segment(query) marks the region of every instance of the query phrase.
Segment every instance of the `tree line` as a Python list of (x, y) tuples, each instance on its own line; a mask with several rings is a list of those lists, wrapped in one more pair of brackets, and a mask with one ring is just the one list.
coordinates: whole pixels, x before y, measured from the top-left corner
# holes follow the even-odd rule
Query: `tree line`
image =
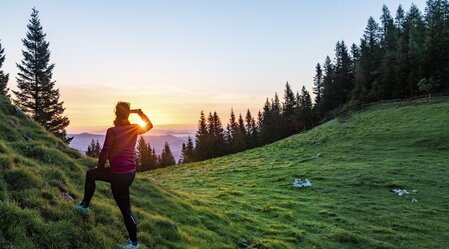
[(281, 102), (276, 92), (272, 99), (267, 98), (263, 110), (258, 112), (255, 117), (248, 109), (243, 116), (240, 112), (237, 117), (232, 108), (228, 123), (224, 129), (219, 115), (215, 112), (209, 112), (206, 118), (204, 111), (201, 111), (198, 123), (198, 129), (195, 135), (195, 142), (190, 136), (185, 144), (183, 142), (180, 162), (185, 163), (199, 161), (234, 153), (249, 149), (273, 142), (291, 135), (298, 132), (312, 127), (316, 121), (313, 111), (313, 105), (310, 93), (303, 86), (300, 92), (294, 93), (288, 81), (285, 86), (283, 101)]
[[(160, 155), (157, 155), (155, 149), (151, 146), (149, 142), (147, 143), (141, 135), (137, 143), (135, 157), (136, 166), (138, 171), (145, 171), (154, 169), (161, 168), (176, 164), (176, 162), (169, 145), (166, 141), (164, 147)], [(88, 146), (86, 153), (87, 156), (95, 158), (99, 157), (101, 151), (101, 147), (98, 140), (92, 139), (90, 144)]]
[(315, 68), (313, 93), (315, 97), (313, 102), (308, 91), (303, 87), (299, 93), (294, 94), (288, 82), (285, 88), (282, 104), (277, 94), (271, 100), (267, 99), (262, 112), (258, 112), (257, 117), (253, 117), (248, 109), (244, 119), (241, 113), (237, 119), (232, 109), (228, 124), (224, 130), (217, 112), (209, 113), (207, 119), (203, 111), (201, 112), (194, 143), (191, 137), (183, 146), (181, 162), (185, 163), (203, 160), (241, 151), (273, 142), (312, 127), (320, 120), (339, 108), (356, 106), (375, 101), (403, 98), (449, 90), (449, 0), (427, 0), (424, 15), (413, 3), (407, 12), (399, 5), (393, 18), (388, 8), (384, 5), (378, 22), (373, 17), (369, 18), (359, 45), (353, 43), (349, 48), (344, 41), (337, 41), (335, 48), (335, 57), (326, 56), (323, 64), (318, 63)]
[[(182, 145), (182, 155), (181, 162), (185, 163), (203, 160), (241, 151), (273, 142), (312, 127), (320, 120), (338, 108), (355, 106), (370, 102), (428, 94), (445, 91), (449, 89), (449, 0), (428, 0), (423, 14), (413, 3), (407, 12), (399, 5), (394, 16), (384, 4), (378, 21), (370, 17), (359, 44), (352, 44), (349, 48), (343, 40), (336, 43), (334, 57), (327, 56), (323, 63), (318, 63), (315, 68), (313, 93), (314, 97), (313, 102), (310, 94), (303, 86), (300, 92), (294, 93), (287, 81), (282, 102), (276, 93), (273, 98), (266, 100), (262, 110), (255, 115), (248, 111), (237, 116), (232, 109), (228, 123), (224, 129), (220, 118), (216, 112), (205, 113), (201, 111), (197, 131), (194, 138), (189, 137), (187, 142)], [(49, 63), (50, 52), (38, 16), (38, 11), (33, 9), (26, 37), (23, 42), (25, 48), (23, 52), (24, 58), (18, 66), (20, 72), (17, 77), (19, 91), (12, 91), (16, 95), (15, 104), (50, 131), (67, 142), (71, 140), (66, 137), (65, 128), (70, 121), (63, 114), (63, 102), (59, 102), (59, 90), (54, 88), (52, 77), (53, 64)], [(0, 43), (0, 94), (8, 96), (7, 83), (10, 76), (1, 70), (5, 55)]]
[[(21, 39), (25, 50), (22, 50), (23, 58), (17, 65), (19, 72), (16, 77), (18, 90), (13, 92), (15, 96), (13, 100), (14, 104), (22, 110), (26, 114), (40, 124), (47, 130), (67, 143), (71, 141), (72, 137), (67, 137), (66, 128), (70, 122), (66, 115), (64, 117), (64, 102), (59, 100), (60, 96), (59, 89), (55, 88), (55, 82), (52, 78), (52, 74), (55, 64), (50, 63), (50, 58), (49, 43), (45, 39), (46, 35), (43, 31), (42, 24), (41, 26), (38, 12), (34, 7), (27, 27), (28, 29), (25, 39)], [(9, 78), (9, 74), (5, 74), (1, 68), (5, 59), (4, 50), (0, 43), (0, 95), (5, 96), (9, 101), (11, 98), (7, 85)]]
[(423, 14), (413, 3), (407, 12), (399, 5), (394, 18), (385, 4), (382, 9), (382, 14), (377, 22), (373, 17), (369, 18), (359, 45), (353, 44), (348, 48), (344, 41), (337, 41), (335, 49), (335, 56), (333, 60), (327, 55), (323, 64), (318, 63), (315, 68), (314, 87), (315, 98), (314, 109), (321, 118), (336, 108), (344, 106), (354, 106), (375, 101), (410, 97), (435, 92), (447, 91), (449, 87), (449, 2), (445, 0), (428, 0)]

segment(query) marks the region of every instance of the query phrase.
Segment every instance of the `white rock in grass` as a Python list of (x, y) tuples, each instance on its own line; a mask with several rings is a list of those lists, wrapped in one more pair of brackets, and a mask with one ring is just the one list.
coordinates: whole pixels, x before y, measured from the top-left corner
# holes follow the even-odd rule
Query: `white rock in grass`
[(399, 196), (407, 195), (410, 193), (405, 189), (392, 189), (391, 191), (395, 193), (395, 194)]
[(293, 186), (299, 188), (307, 187), (311, 187), (312, 186), (311, 182), (307, 179), (303, 180), (299, 179), (295, 179), (293, 183)]

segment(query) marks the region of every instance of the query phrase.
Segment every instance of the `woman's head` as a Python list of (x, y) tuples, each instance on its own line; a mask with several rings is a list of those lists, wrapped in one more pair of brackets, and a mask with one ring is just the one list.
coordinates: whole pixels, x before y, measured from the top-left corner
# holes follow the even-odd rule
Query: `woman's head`
[(127, 121), (130, 113), (130, 103), (126, 102), (118, 102), (115, 107), (115, 113), (116, 117), (114, 121), (114, 125), (117, 125), (124, 121)]

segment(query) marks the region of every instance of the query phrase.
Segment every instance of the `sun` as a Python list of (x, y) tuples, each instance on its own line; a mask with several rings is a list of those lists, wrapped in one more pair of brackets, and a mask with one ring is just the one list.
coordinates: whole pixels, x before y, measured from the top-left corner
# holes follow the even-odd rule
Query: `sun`
[(144, 126), (145, 128), (146, 124), (143, 120), (141, 120), (137, 122), (139, 126), (143, 128)]

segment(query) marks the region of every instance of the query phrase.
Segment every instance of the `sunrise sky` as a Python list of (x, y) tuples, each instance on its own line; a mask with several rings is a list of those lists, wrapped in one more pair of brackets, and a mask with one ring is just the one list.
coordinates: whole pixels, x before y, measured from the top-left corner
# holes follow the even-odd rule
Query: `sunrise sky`
[[(99, 131), (112, 124), (114, 103), (120, 100), (129, 101), (134, 108), (142, 108), (159, 128), (195, 129), (200, 111), (218, 111), (223, 123), (227, 122), (231, 107), (237, 112), (243, 112), (248, 108), (255, 113), (263, 106), (266, 97), (272, 97), (276, 91), (281, 97), (286, 81), (290, 82), (296, 92), (303, 84), (311, 92), (315, 64), (323, 62), (326, 55), (333, 55), (336, 41), (343, 39), (347, 44), (358, 43), (370, 15), (378, 19), (383, 3), (388, 6), (393, 17), (400, 3), (407, 11), (412, 1), (399, 0), (279, 1), (132, 1), (33, 1), (29, 0), (13, 1), (0, 0), (0, 39), (7, 55), (3, 68), (6, 73), (10, 73), (9, 87), (15, 90), (17, 69), (15, 63), (22, 59), (21, 51), (23, 47), (21, 41), (27, 31), (26, 27), (33, 5), (39, 10), (41, 22), (50, 44), (51, 62), (56, 64), (53, 77), (61, 91), (61, 98), (65, 101), (66, 113), (71, 121), (68, 131), (72, 133), (87, 131)], [(424, 10), (425, 0), (414, 1), (420, 10)]]

